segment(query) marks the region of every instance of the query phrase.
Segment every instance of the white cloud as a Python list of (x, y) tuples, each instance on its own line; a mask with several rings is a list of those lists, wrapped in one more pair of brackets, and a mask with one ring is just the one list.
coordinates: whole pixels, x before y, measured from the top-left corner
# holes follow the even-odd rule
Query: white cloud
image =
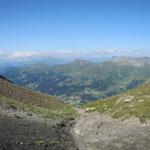
[(9, 52), (2, 50), (0, 50), (0, 57), (2, 58), (6, 57), (5, 58), (16, 60), (21, 60), (33, 58), (47, 57), (49, 56), (61, 58), (77, 58), (92, 57), (96, 57), (111, 56), (115, 55), (119, 56), (130, 55), (135, 54), (135, 50), (131, 49), (126, 50), (122, 49), (105, 49), (101, 50), (76, 50), (78, 51), (72, 50), (58, 50), (52, 51), (54, 50), (40, 51), (17, 51)]
[(8, 55), (7, 54), (5, 50), (0, 50), (0, 57)]
[(35, 51), (21, 51), (23, 52), (19, 51), (15, 51), (17, 52), (13, 52), (12, 55), (11, 53), (9, 57), (12, 59), (22, 59), (32, 57), (36, 57), (40, 55), (40, 53)]

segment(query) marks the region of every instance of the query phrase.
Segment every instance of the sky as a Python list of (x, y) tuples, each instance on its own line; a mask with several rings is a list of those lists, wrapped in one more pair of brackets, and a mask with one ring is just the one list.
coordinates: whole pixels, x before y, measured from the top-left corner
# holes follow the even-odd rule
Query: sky
[(0, 57), (2, 58), (9, 55), (10, 58), (19, 58), (43, 55), (53, 51), (56, 55), (66, 56), (82, 55), (131, 55), (150, 55), (150, 0), (0, 0)]

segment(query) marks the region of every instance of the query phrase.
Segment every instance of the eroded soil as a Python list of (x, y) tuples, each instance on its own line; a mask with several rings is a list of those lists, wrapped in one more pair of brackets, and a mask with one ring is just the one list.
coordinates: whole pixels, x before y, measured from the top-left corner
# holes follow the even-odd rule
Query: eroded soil
[(91, 113), (87, 113), (83, 110), (82, 109), (78, 110), (78, 115), (76, 119), (76, 124), (74, 125), (73, 132), (72, 130), (76, 143), (80, 150), (150, 150), (150, 123), (142, 124), (139, 120), (135, 118), (131, 118), (127, 120), (123, 121), (120, 119), (114, 119), (106, 115), (103, 115), (96, 112)]
[[(106, 115), (101, 114), (96, 112), (91, 113), (87, 113), (81, 109), (78, 110), (78, 114), (76, 118), (76, 124), (73, 125), (67, 121), (47, 118), (43, 118), (34, 114), (21, 111), (0, 108), (0, 150), (79, 150), (140, 150), (150, 150), (150, 123), (148, 122), (143, 124), (136, 118), (131, 118), (127, 120), (122, 121), (121, 119), (114, 119)], [(72, 132), (70, 134), (70, 128), (72, 128)]]
[(58, 120), (50, 119), (49, 118), (45, 119), (34, 114), (30, 114), (25, 112), (15, 110), (11, 110), (1, 109), (0, 107), (0, 150), (74, 150), (78, 149), (76, 147), (73, 139), (69, 132), (71, 124), (67, 121)]

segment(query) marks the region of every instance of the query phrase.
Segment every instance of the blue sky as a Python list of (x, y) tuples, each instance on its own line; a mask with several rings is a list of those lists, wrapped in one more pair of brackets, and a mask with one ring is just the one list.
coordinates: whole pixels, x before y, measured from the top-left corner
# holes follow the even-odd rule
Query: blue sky
[(54, 51), (110, 51), (114, 51), (114, 54), (121, 49), (122, 53), (131, 54), (137, 53), (134, 51), (138, 51), (138, 54), (144, 55), (150, 54), (150, 0), (0, 0), (0, 54), (6, 52), (16, 53), (17, 52), (24, 52), (29, 54), (29, 52)]

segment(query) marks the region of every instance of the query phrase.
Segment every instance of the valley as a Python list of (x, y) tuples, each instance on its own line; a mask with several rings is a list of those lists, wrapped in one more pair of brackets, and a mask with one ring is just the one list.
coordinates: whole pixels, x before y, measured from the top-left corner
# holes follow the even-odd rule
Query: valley
[(5, 76), (16, 84), (27, 87), (33, 90), (43, 92), (51, 95), (56, 96), (61, 100), (68, 103), (75, 104), (82, 104), (99, 99), (102, 99), (126, 91), (135, 87), (143, 83), (149, 79), (150, 75), (150, 58), (145, 57), (137, 58), (116, 57), (112, 61), (108, 61), (97, 63), (92, 62), (83, 60), (76, 60), (73, 62), (66, 64), (57, 65), (51, 66), (43, 64), (35, 64), (24, 67), (15, 67), (7, 68), (3, 74)]
[[(69, 64), (52, 66), (40, 65), (39, 64), (30, 66), (25, 68), (9, 68), (3, 73), (7, 76), (0, 76), (0, 131), (1, 135), (0, 142), (0, 148), (3, 150), (35, 150), (33, 149), (42, 150), (117, 150), (149, 150), (150, 132), (150, 93), (150, 83), (149, 79), (150, 75), (149, 68), (149, 63), (135, 63), (132, 59), (131, 63), (126, 60), (124, 64), (120, 59), (114, 62), (94, 63), (81, 60), (78, 60)], [(91, 95), (87, 95), (86, 99), (81, 99), (81, 93), (85, 96), (87, 87), (90, 92), (91, 90)], [(46, 95), (51, 91), (53, 95)], [(95, 99), (91, 99), (91, 97), (96, 95)], [(110, 91), (114, 89), (114, 93)], [(62, 93), (64, 97), (62, 99)], [(78, 95), (75, 99), (73, 98)]]
[(150, 150), (150, 0), (0, 0), (0, 150)]

